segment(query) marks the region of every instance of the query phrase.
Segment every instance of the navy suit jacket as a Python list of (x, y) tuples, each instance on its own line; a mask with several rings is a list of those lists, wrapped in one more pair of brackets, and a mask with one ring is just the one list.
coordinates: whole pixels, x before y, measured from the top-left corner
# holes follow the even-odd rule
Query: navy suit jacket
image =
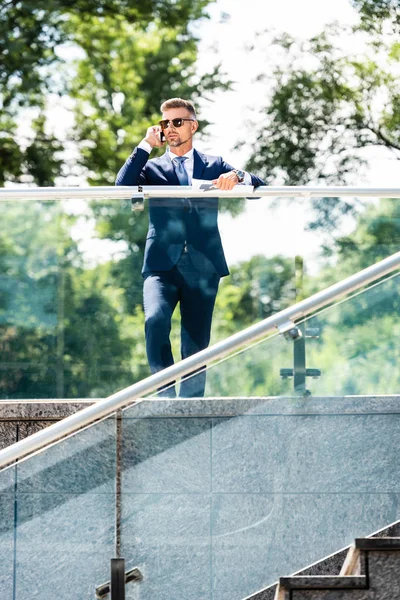
[[(206, 270), (224, 276), (229, 274), (218, 228), (218, 198), (207, 197), (201, 198), (150, 198), (149, 203), (149, 229), (147, 234), (143, 268), (142, 273), (170, 270), (178, 261), (186, 242), (194, 266), (202, 271)], [(167, 153), (160, 157), (149, 160), (149, 154), (141, 148), (136, 148), (119, 172), (116, 179), (116, 185), (134, 186), (139, 185), (180, 185), (170, 158)], [(223, 161), (221, 157), (206, 155), (194, 150), (194, 165), (193, 178), (208, 180), (216, 179), (222, 174), (233, 170), (232, 166)], [(263, 181), (251, 174), (253, 186), (265, 185)]]

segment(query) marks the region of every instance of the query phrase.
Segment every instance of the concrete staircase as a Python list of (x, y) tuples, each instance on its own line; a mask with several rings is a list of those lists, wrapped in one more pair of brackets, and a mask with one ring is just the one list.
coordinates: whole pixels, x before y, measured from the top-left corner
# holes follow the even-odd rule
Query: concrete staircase
[(377, 532), (366, 538), (356, 539), (353, 545), (317, 562), (289, 577), (281, 577), (277, 585), (273, 585), (250, 596), (244, 600), (400, 600), (400, 521)]
[(388, 537), (384, 538), (370, 538), (356, 539), (355, 545), (350, 548), (340, 576), (306, 576), (284, 577), (280, 579), (278, 588), (275, 596), (276, 600), (346, 600), (392, 600), (400, 598), (400, 538)]

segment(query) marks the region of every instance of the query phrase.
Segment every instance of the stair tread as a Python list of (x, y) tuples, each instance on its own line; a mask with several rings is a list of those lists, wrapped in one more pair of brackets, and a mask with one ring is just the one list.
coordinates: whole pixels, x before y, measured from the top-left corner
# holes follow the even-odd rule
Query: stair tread
[(372, 538), (359, 538), (355, 540), (355, 548), (363, 550), (400, 550), (400, 537), (374, 537)]
[(328, 589), (332, 588), (337, 589), (363, 589), (366, 585), (366, 576), (296, 576), (294, 577), (284, 577), (280, 578), (279, 582), (281, 586), (287, 589)]

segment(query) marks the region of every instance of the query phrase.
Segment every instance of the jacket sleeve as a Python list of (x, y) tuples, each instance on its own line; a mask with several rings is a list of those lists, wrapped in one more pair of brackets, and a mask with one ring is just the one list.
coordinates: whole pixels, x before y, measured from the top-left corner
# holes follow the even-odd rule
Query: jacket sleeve
[(266, 185), (264, 181), (262, 179), (255, 175), (251, 173), (250, 173), (252, 184), (255, 187), (264, 186)]
[(145, 167), (150, 154), (141, 148), (136, 148), (128, 158), (118, 173), (116, 178), (115, 185), (123, 185), (127, 186), (136, 185), (145, 185), (149, 183), (146, 176)]
[[(263, 186), (265, 185), (265, 183), (262, 179), (255, 175), (251, 173), (248, 174), (251, 176), (251, 182), (254, 187)], [(227, 163), (221, 158), (221, 174), (229, 172), (235, 169), (237, 167), (234, 167)]]

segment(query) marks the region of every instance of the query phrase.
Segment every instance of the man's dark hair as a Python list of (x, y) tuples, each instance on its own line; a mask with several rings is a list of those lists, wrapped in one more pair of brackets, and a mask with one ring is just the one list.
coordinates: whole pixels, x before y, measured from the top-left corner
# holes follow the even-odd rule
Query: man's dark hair
[(161, 112), (174, 108), (184, 108), (188, 110), (191, 115), (196, 119), (196, 111), (194, 106), (192, 102), (179, 98), (174, 98), (164, 101), (160, 108)]

